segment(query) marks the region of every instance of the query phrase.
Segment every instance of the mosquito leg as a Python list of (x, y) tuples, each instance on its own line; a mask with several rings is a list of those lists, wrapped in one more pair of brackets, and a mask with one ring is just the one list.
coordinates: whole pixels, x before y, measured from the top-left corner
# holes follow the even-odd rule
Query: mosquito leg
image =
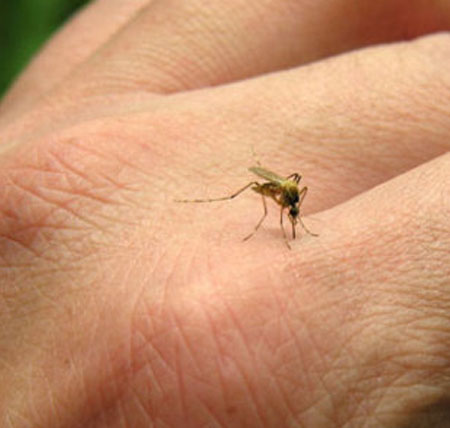
[[(303, 187), (299, 193), (299, 206), (300, 208), (301, 204), (305, 197), (307, 193), (308, 188), (306, 186), (304, 187)], [(319, 235), (310, 231), (305, 225), (301, 219), (300, 215), (298, 218), (299, 222), (304, 230), (310, 235), (313, 236), (319, 236)]]
[(254, 181), (249, 183), (245, 186), (233, 194), (229, 196), (219, 198), (205, 199), (183, 200), (175, 200), (175, 202), (184, 203), (204, 203), (208, 202), (221, 201), (230, 200), (234, 198), (252, 186), (260, 186), (259, 182)]
[(280, 214), (280, 227), (282, 231), (284, 240), (288, 248), (291, 249), (291, 247), (288, 241), (288, 240), (283, 224), (283, 213), (284, 207), (281, 207)]
[(264, 214), (256, 225), (252, 233), (251, 233), (242, 240), (245, 241), (246, 241), (252, 237), (257, 231), (263, 222), (267, 215), (267, 208), (266, 201), (264, 195), (261, 195), (263, 204), (264, 212)]
[(286, 179), (294, 179), (292, 180), (298, 184), (300, 181), (302, 177), (301, 175), (297, 173), (294, 173), (286, 177)]
[(298, 218), (299, 222), (304, 230), (310, 235), (316, 237), (320, 235), (317, 234), (312, 232), (307, 228), (299, 216)]
[(300, 207), (307, 193), (308, 189), (308, 187), (307, 186), (306, 186), (302, 188), (299, 193), (299, 201), (298, 203)]

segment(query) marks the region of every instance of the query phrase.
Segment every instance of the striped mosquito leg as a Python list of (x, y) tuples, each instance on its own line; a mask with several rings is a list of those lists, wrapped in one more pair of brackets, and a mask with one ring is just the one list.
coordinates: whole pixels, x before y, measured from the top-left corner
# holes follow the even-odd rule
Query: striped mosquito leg
[(175, 200), (175, 202), (182, 203), (202, 203), (220, 201), (230, 200), (234, 198), (249, 188), (254, 185), (259, 186), (259, 182), (251, 182), (233, 194), (229, 196), (218, 198), (203, 199), (185, 200)]
[(256, 225), (252, 233), (251, 233), (242, 240), (245, 241), (246, 241), (252, 237), (257, 231), (263, 222), (266, 217), (268, 212), (267, 209), (266, 201), (264, 195), (261, 195), (263, 204), (264, 211), (263, 215), (259, 221)]
[[(299, 207), (300, 207), (307, 193), (308, 189), (308, 187), (304, 186), (299, 193)], [(315, 237), (319, 236), (319, 235), (310, 231), (305, 225), (302, 220), (300, 216), (298, 218), (299, 222), (304, 230), (310, 235)]]
[(283, 214), (284, 208), (282, 205), (280, 212), (280, 227), (282, 231), (284, 240), (288, 248), (291, 250), (291, 247), (288, 241), (288, 239), (284, 228), (283, 221)]

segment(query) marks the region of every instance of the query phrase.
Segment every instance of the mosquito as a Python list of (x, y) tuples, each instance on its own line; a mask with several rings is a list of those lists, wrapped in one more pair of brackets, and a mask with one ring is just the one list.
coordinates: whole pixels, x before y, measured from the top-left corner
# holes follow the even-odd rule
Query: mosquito
[(186, 203), (204, 203), (231, 200), (233, 199), (248, 189), (250, 189), (261, 195), (264, 211), (263, 215), (256, 225), (251, 233), (242, 240), (245, 241), (253, 237), (260, 227), (265, 219), (268, 213), (266, 201), (266, 197), (273, 199), (276, 204), (280, 206), (280, 225), (286, 245), (291, 248), (289, 244), (283, 223), (283, 215), (285, 210), (288, 209), (288, 218), (292, 227), (292, 238), (296, 240), (296, 226), (298, 222), (310, 236), (318, 236), (307, 228), (301, 219), (300, 214), (300, 207), (308, 191), (307, 185), (299, 189), (299, 184), (302, 177), (299, 173), (294, 173), (286, 177), (283, 177), (265, 168), (259, 166), (249, 167), (249, 171), (266, 181), (262, 183), (257, 181), (253, 181), (229, 196), (209, 199), (179, 200), (175, 202)]

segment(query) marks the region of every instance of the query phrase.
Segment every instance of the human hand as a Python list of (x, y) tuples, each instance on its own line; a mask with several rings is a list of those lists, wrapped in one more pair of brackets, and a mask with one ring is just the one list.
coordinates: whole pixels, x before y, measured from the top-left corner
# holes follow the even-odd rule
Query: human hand
[[(450, 283), (450, 176), (449, 137), (450, 47), (448, 33), (413, 41), (370, 48), (363, 47), (449, 28), (449, 11), (444, 2), (342, 2), (209, 2), (207, 8), (200, 2), (99, 1), (94, 3), (52, 41), (3, 101), (0, 119), (2, 150), (0, 181), (2, 280), (0, 290), (0, 422), (4, 427), (163, 427), (397, 427), (444, 426), (450, 418)], [(252, 179), (245, 168), (254, 164), (253, 149), (264, 165), (283, 175), (299, 171), (310, 190), (302, 208), (306, 225), (320, 237), (301, 236), (287, 250), (278, 227), (278, 209), (269, 203), (269, 218), (251, 241), (241, 242), (263, 213), (258, 196), (249, 194), (227, 203), (179, 205), (173, 199), (225, 196)]]

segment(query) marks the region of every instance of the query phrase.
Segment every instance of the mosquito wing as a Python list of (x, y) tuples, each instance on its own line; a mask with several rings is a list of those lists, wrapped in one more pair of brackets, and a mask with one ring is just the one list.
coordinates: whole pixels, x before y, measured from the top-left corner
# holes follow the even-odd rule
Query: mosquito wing
[(275, 173), (262, 167), (250, 167), (249, 170), (250, 171), (256, 175), (269, 181), (273, 183), (281, 184), (282, 182), (286, 181), (286, 179)]

